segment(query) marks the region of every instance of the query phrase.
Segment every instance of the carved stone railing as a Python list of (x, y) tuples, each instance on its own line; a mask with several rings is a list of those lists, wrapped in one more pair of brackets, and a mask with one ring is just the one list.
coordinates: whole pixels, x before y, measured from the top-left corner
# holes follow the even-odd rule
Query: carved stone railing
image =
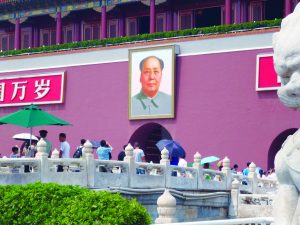
[(201, 177), (202, 181), (203, 189), (207, 189), (208, 190), (212, 189), (217, 190), (226, 190), (227, 188), (227, 176), (223, 172), (215, 170), (208, 169), (204, 169), (203, 172), (203, 176)]
[(33, 183), (39, 181), (41, 181), (41, 164), (39, 160), (35, 159), (26, 159), (20, 158), (22, 159), (1, 159), (0, 162), (0, 185), (19, 184), (24, 184)]
[(48, 167), (47, 176), (45, 182), (52, 182), (62, 184), (78, 185), (83, 186), (87, 186), (87, 173), (86, 162), (85, 160), (77, 159), (63, 159), (65, 160), (57, 159), (48, 159)]
[(95, 160), (95, 163), (94, 186), (98, 188), (119, 187), (129, 187), (129, 168), (128, 163), (124, 162), (116, 161), (110, 161), (106, 160), (106, 161)]
[(244, 193), (253, 193), (253, 180), (249, 177), (241, 175), (235, 175), (237, 174), (233, 175), (233, 179), (237, 179), (240, 183), (240, 191)]
[(197, 169), (189, 167), (168, 166), (167, 168), (166, 181), (166, 187), (169, 188), (181, 190), (197, 190), (200, 188), (198, 182), (199, 172)]
[(167, 177), (166, 170), (166, 166), (158, 164), (140, 163), (134, 163), (134, 164), (131, 168), (130, 187), (135, 188), (150, 188), (148, 187), (158, 188), (165, 187), (166, 185), (166, 175)]
[(204, 221), (196, 222), (192, 222), (174, 223), (165, 223), (165, 225), (269, 225), (275, 220), (271, 217), (262, 217), (264, 218), (258, 217), (260, 218), (246, 218), (240, 219), (222, 220)]
[(239, 185), (242, 183), (236, 177), (232, 183), (231, 194), (231, 201), (229, 209), (229, 213), (230, 217), (236, 218), (237, 217), (242, 218), (262, 216), (262, 217), (266, 216), (267, 217), (272, 215), (273, 201), (275, 192), (266, 194), (242, 194), (240, 190), (244, 185)]
[(53, 182), (61, 184), (66, 184), (79, 185), (83, 187), (96, 188), (123, 187), (126, 188), (167, 188), (181, 190), (198, 190), (221, 191), (229, 191), (232, 189), (231, 184), (234, 178), (239, 184), (239, 190), (243, 193), (254, 193), (261, 194), (274, 192), (277, 187), (276, 181), (265, 179), (261, 179), (254, 176), (255, 165), (253, 164), (250, 169), (250, 173), (248, 177), (244, 177), (240, 175), (232, 175), (230, 168), (230, 161), (226, 156), (223, 162), (223, 167), (222, 171), (207, 169), (203, 169), (201, 165), (201, 154), (195, 153), (193, 167), (180, 167), (170, 165), (169, 154), (165, 148), (162, 152), (162, 157), (160, 164), (135, 162), (133, 154), (133, 148), (129, 145), (126, 149), (126, 156), (124, 161), (106, 160), (99, 160), (95, 159), (92, 151), (92, 146), (90, 142), (85, 143), (85, 158), (77, 159), (61, 159), (57, 150), (53, 151), (51, 160), (49, 159), (45, 149), (46, 144), (42, 138), (37, 145), (38, 152), (35, 159), (26, 158), (16, 159), (0, 159), (0, 185), (11, 184), (23, 184), (32, 183), (37, 181), (46, 182)]

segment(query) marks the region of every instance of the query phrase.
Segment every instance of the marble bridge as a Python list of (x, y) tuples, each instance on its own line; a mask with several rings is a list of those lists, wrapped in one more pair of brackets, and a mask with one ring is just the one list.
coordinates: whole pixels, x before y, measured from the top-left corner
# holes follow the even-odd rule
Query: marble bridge
[[(50, 159), (45, 151), (46, 142), (42, 139), (38, 142), (36, 158), (28, 158), (0, 159), (0, 185), (19, 184), (23, 185), (36, 182), (52, 182), (67, 185), (77, 185), (95, 190), (107, 190), (113, 192), (119, 192), (126, 198), (135, 198), (146, 207), (154, 220), (159, 216), (157, 212), (157, 200), (167, 188), (176, 200), (176, 217), (179, 222), (186, 222), (202, 220), (254, 217), (267, 217), (271, 215), (273, 195), (277, 188), (277, 182), (273, 180), (257, 178), (255, 171), (256, 167), (252, 162), (248, 178), (231, 173), (230, 160), (226, 157), (224, 158), (222, 171), (203, 169), (200, 163), (201, 155), (197, 152), (194, 156), (193, 167), (185, 167), (171, 166), (168, 157), (168, 152), (165, 148), (161, 153), (161, 159), (159, 164), (149, 163), (135, 163), (132, 146), (128, 145), (125, 150), (126, 156), (123, 162), (114, 160), (102, 161), (94, 158), (92, 145), (88, 140), (84, 146), (85, 150), (85, 157), (80, 159), (60, 159), (58, 150), (54, 150)], [(137, 174), (136, 170), (144, 172)]]

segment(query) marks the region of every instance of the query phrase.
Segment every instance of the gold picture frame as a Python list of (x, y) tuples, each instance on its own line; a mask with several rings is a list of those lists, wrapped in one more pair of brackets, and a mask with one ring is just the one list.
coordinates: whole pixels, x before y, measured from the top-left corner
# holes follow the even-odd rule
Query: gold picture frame
[(176, 63), (175, 45), (166, 45), (168, 46), (163, 46), (147, 48), (129, 49), (129, 73), (128, 104), (128, 114), (129, 120), (150, 119), (175, 118), (175, 73)]

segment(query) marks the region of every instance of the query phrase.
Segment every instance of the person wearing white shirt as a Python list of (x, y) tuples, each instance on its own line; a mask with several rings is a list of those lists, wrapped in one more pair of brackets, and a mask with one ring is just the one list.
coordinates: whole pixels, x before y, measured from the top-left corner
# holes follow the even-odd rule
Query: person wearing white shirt
[(183, 167), (187, 167), (187, 161), (183, 158), (179, 158), (178, 166)]
[(64, 133), (60, 133), (59, 136), (60, 146), (60, 150), (61, 158), (70, 158), (70, 146), (68, 142), (66, 140), (66, 134)]
[(133, 152), (134, 154), (135, 162), (145, 162), (145, 155), (143, 150), (139, 148), (141, 147), (140, 146), (138, 142), (135, 142), (134, 144), (134, 148)]

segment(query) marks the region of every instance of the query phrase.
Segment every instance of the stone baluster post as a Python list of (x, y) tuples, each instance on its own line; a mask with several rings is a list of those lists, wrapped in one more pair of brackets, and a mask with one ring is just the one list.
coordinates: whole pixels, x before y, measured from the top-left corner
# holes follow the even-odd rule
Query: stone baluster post
[(203, 186), (203, 168), (201, 164), (201, 154), (198, 152), (196, 152), (195, 156), (194, 154), (194, 159), (193, 168), (197, 169), (198, 170), (197, 174), (198, 189), (201, 189)]
[(125, 156), (124, 161), (128, 163), (129, 171), (129, 175), (128, 186), (131, 187), (131, 185), (133, 182), (134, 177), (136, 173), (136, 168), (134, 155), (133, 151), (134, 149), (133, 147), (130, 143), (126, 146), (125, 151)]
[[(60, 153), (57, 149), (56, 147), (52, 152), (51, 157), (51, 159), (59, 159)], [(56, 172), (58, 169), (58, 165), (53, 165), (54, 168), (53, 168)]]
[(169, 151), (165, 148), (163, 148), (163, 150), (161, 152), (161, 157), (160, 164), (163, 165), (170, 165), (169, 155)]
[(176, 200), (170, 193), (168, 189), (165, 189), (164, 193), (158, 198), (157, 202), (158, 208), (157, 206), (158, 215), (159, 215), (155, 222), (157, 224), (173, 223), (177, 222), (176, 215)]
[(95, 162), (93, 153), (92, 144), (89, 140), (87, 140), (84, 145), (85, 157), (86, 163), (87, 181), (87, 186), (90, 187), (94, 187), (95, 175)]
[(46, 152), (46, 148), (47, 144), (42, 137), (37, 144), (37, 152), (35, 158), (40, 159), (41, 171), (40, 170), (41, 176), (41, 182), (47, 182), (48, 180), (48, 154)]
[(59, 159), (59, 155), (60, 153), (56, 148), (52, 151), (51, 158), (54, 159)]
[(231, 190), (231, 199), (229, 207), (229, 217), (232, 218), (237, 218), (238, 216), (238, 207), (239, 201), (240, 185), (240, 181), (238, 179), (234, 179), (232, 183)]
[(231, 190), (232, 182), (232, 174), (230, 166), (230, 160), (227, 156), (223, 159), (223, 163), (222, 172), (225, 174), (226, 178), (226, 185), (228, 190)]
[(256, 165), (252, 162), (249, 166), (249, 172), (248, 177), (252, 182), (252, 192), (253, 194), (256, 193), (257, 183)]
[(163, 165), (164, 165), (165, 170), (163, 176), (164, 174), (165, 180), (165, 187), (167, 187), (167, 185), (168, 177), (166, 177), (171, 175), (170, 164), (169, 155), (169, 151), (164, 147), (162, 151), (161, 152), (161, 157), (160, 164)]

